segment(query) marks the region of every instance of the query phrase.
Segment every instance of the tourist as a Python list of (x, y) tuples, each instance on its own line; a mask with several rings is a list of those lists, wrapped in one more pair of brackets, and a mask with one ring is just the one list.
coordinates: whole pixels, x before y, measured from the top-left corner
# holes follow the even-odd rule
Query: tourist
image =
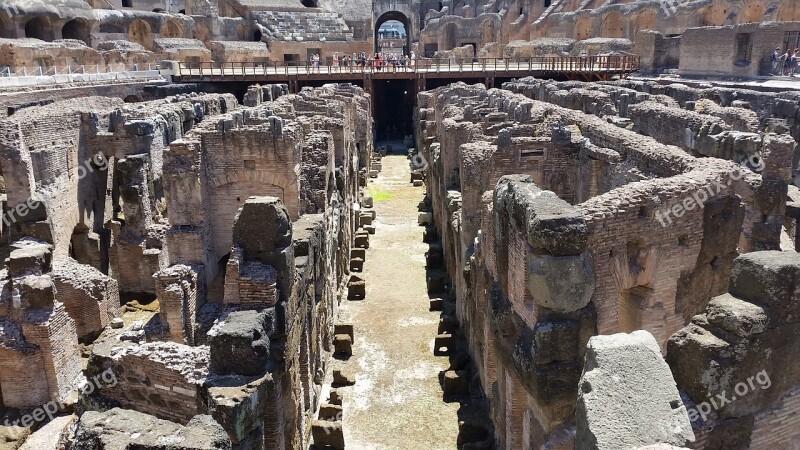
[(780, 75), (779, 69), (782, 67), (782, 63), (781, 59), (780, 48), (776, 48), (774, 52), (772, 53), (770, 58), (772, 67), (772, 75), (776, 76)]
[(320, 58), (319, 54), (314, 54), (311, 59), (312, 63), (312, 72), (319, 72), (320, 64)]
[(780, 58), (782, 68), (781, 73), (782, 76), (786, 76), (788, 75), (790, 60), (790, 54), (788, 49)]
[(380, 53), (376, 53), (374, 58), (375, 64), (375, 68), (378, 70), (376, 71), (381, 71), (382, 58)]
[(332, 59), (332, 66), (335, 67), (339, 68), (339, 59), (338, 52), (335, 52)]
[(798, 64), (798, 58), (800, 58), (800, 49), (795, 49), (795, 50), (789, 59), (789, 75), (790, 77), (794, 77)]
[(416, 64), (416, 56), (414, 51), (412, 49), (410, 56), (410, 65), (412, 69), (414, 69)]

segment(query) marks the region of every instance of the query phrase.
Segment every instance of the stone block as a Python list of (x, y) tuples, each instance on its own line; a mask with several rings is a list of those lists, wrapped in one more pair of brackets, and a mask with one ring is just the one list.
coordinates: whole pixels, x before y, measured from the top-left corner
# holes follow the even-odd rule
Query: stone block
[(334, 326), (334, 333), (337, 335), (342, 334), (349, 335), (350, 339), (354, 341), (354, 327), (352, 323), (341, 323)]
[(369, 249), (369, 233), (364, 230), (359, 230), (356, 234), (354, 238), (354, 246), (357, 248)]
[(377, 178), (379, 174), (380, 173), (376, 170), (370, 170), (369, 173), (369, 177), (372, 178)]
[(769, 319), (764, 309), (757, 305), (739, 299), (729, 294), (724, 294), (712, 299), (707, 306), (706, 311), (706, 316), (709, 323), (723, 330), (741, 337), (746, 337), (755, 334), (763, 333), (766, 330), (769, 323)]
[(348, 300), (363, 300), (366, 296), (366, 281), (356, 276), (351, 276), (350, 280), (348, 284)]
[(437, 333), (442, 334), (453, 334), (459, 329), (460, 325), (457, 318), (453, 315), (449, 314), (443, 314), (440, 318), (438, 329)]
[(428, 212), (420, 212), (418, 215), (418, 224), (421, 225), (429, 225), (433, 223), (433, 217), (432, 213)]
[(429, 268), (438, 268), (443, 266), (444, 260), (443, 250), (441, 244), (433, 244), (429, 246), (429, 250), (425, 253), (426, 259), (426, 266)]
[[(436, 336), (434, 344), (434, 354), (445, 354), (452, 349), (455, 342), (453, 335), (448, 333), (443, 333)], [(442, 351), (443, 347), (447, 349), (446, 351)]]
[(329, 404), (341, 406), (343, 401), (342, 395), (342, 391), (340, 389), (336, 388), (331, 388), (330, 393), (329, 400)]
[(444, 396), (458, 396), (467, 394), (469, 390), (469, 381), (466, 371), (459, 371), (449, 370), (444, 372), (443, 383)]
[(434, 299), (430, 299), (430, 305), (429, 310), (432, 311), (442, 311), (444, 306), (444, 299), (440, 298), (432, 298)]
[(360, 217), (360, 226), (372, 225), (373, 221), (373, 218), (371, 214), (369, 214), (361, 213), (359, 217)]
[(352, 355), (352, 339), (349, 335), (345, 334), (337, 334), (334, 338), (334, 353), (348, 357)]
[(422, 187), (424, 184), (423, 180), (414, 180), (413, 182), (413, 186), (416, 187)]
[(364, 264), (364, 260), (361, 258), (351, 258), (350, 263), (350, 271), (353, 272), (362, 272), (363, 270)]
[(343, 430), (341, 421), (334, 421), (316, 420), (312, 422), (312, 436), (314, 441), (314, 445), (319, 449), (323, 449), (328, 447), (335, 450), (344, 450), (345, 446)]
[(494, 213), (507, 216), (510, 223), (514, 224), (519, 231), (525, 233), (527, 241), (532, 248), (556, 256), (581, 255), (587, 246), (588, 231), (583, 213), (575, 207), (558, 197), (555, 193), (538, 188), (529, 176), (515, 175), (507, 175), (500, 178), (494, 193)]
[(731, 277), (729, 292), (734, 296), (744, 300), (768, 307), (775, 316), (784, 317), (786, 321), (797, 321), (800, 317), (800, 255), (794, 252), (766, 251), (749, 253), (740, 256), (735, 260)]
[(337, 387), (346, 386), (350, 386), (355, 385), (356, 379), (354, 375), (349, 370), (345, 369), (333, 369), (333, 386)]
[(35, 246), (19, 248), (12, 251), (9, 256), (5, 261), (9, 276), (14, 277), (18, 277), (26, 275), (40, 275), (51, 271), (52, 254), (49, 245), (37, 245)]
[(241, 311), (232, 311), (225, 314), (218, 320), (208, 333), (208, 338), (210, 349), (210, 372), (222, 375), (238, 375), (257, 376), (265, 373), (270, 354), (270, 342), (269, 337), (272, 327), (272, 317), (266, 311), (245, 310)]
[(341, 405), (326, 404), (321, 404), (319, 411), (319, 419), (327, 421), (341, 421), (343, 417), (343, 410)]
[(367, 225), (362, 228), (370, 234), (375, 234), (376, 232), (376, 227), (373, 225)]
[(50, 275), (31, 275), (18, 279), (14, 280), (14, 285), (18, 288), (23, 301), (29, 305), (29, 307), (36, 309), (53, 309), (55, 301), (55, 287)]
[(366, 249), (360, 248), (352, 248), (351, 251), (351, 258), (360, 258), (364, 260), (366, 259)]
[(662, 357), (660, 349), (654, 337), (648, 332), (641, 330), (633, 333), (591, 337), (588, 344), (576, 410), (576, 425), (575, 448), (594, 450), (632, 448), (661, 443), (682, 446), (694, 441), (694, 436), (687, 412), (668, 366)]
[(584, 308), (590, 301), (595, 289), (595, 280), (589, 252), (585, 252), (577, 256), (554, 256), (529, 253), (527, 264), (528, 277), (527, 288), (536, 303), (541, 306), (560, 312), (572, 312)]

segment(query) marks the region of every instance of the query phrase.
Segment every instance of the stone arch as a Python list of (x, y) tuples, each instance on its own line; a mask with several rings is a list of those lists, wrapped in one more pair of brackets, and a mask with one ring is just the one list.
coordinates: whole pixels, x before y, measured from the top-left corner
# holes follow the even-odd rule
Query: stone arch
[(379, 31), (382, 25), (387, 22), (392, 20), (400, 22), (404, 27), (406, 35), (406, 42), (404, 52), (406, 54), (410, 53), (411, 47), (411, 23), (408, 16), (398, 11), (389, 11), (381, 15), (375, 23), (374, 34), (374, 47), (376, 52), (379, 47)]
[(160, 33), (162, 37), (167, 38), (178, 38), (183, 37), (183, 26), (175, 20), (166, 20), (161, 26)]
[(204, 42), (208, 42), (211, 38), (211, 34), (209, 28), (205, 25), (197, 22), (193, 28), (194, 34), (194, 39), (196, 39)]
[(482, 33), (481, 46), (494, 42), (498, 41), (497, 34), (497, 28), (495, 23), (492, 19), (488, 19), (483, 21), (482, 26)]
[(737, 23), (743, 23), (760, 22), (765, 14), (766, 7), (763, 1), (759, 0), (751, 0), (746, 2), (739, 11)]
[(706, 8), (702, 15), (701, 22), (701, 26), (721, 26), (725, 24), (728, 13), (728, 9), (723, 5), (719, 3), (715, 3)]
[(449, 22), (443, 27), (442, 38), (442, 46), (439, 48), (442, 50), (450, 50), (454, 49), (457, 45), (456, 41), (456, 37), (457, 29), (455, 23)]
[(640, 12), (636, 18), (634, 26), (634, 34), (639, 31), (648, 29), (651, 30), (656, 30), (657, 26), (657, 18), (658, 12), (653, 9), (645, 9)]
[(600, 36), (606, 38), (626, 38), (625, 27), (625, 21), (621, 13), (617, 12), (612, 12), (605, 17), (602, 22)]
[(54, 32), (52, 24), (49, 18), (40, 16), (29, 20), (25, 25), (25, 37), (39, 39), (45, 41), (54, 41)]
[(151, 49), (153, 45), (153, 38), (150, 25), (145, 20), (137, 19), (132, 21), (129, 27), (128, 36), (130, 41), (138, 43), (148, 49)]
[(89, 22), (84, 19), (77, 18), (67, 22), (62, 29), (62, 37), (65, 39), (73, 39), (83, 41), (87, 46), (91, 46), (91, 29)]
[(777, 21), (800, 21), (800, 3), (795, 0), (785, 0), (782, 4), (778, 11), (777, 16)]
[(591, 38), (592, 22), (591, 17), (583, 15), (575, 23), (574, 35), (574, 39), (579, 40), (583, 40)]
[(285, 204), (285, 189), (279, 185), (260, 181), (256, 178), (244, 176), (240, 180), (216, 186), (209, 193), (209, 202), (210, 210), (214, 212), (212, 220), (214, 255), (213, 260), (218, 260), (229, 252), (232, 244), (232, 230), (236, 214), (239, 209), (250, 196), (273, 196), (281, 199)]

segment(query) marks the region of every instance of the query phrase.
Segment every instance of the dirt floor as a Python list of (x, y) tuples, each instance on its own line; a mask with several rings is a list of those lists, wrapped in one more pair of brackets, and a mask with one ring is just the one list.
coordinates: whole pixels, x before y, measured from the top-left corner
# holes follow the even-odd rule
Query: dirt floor
[(345, 443), (348, 449), (403, 449), (428, 450), (457, 448), (459, 402), (444, 403), (438, 375), (449, 366), (447, 356), (433, 356), (433, 346), (438, 327), (439, 313), (430, 312), (425, 275), (425, 252), (428, 246), (422, 242), (423, 228), (417, 225), (418, 205), (423, 198), (424, 188), (411, 186), (408, 162), (405, 156), (391, 155), (383, 158), (383, 169), (379, 177), (368, 185), (368, 193), (373, 196), (377, 213), (376, 234), (371, 236), (364, 272), (367, 285), (366, 299), (362, 301), (344, 301), (341, 311), (341, 322), (353, 322), (355, 330), (353, 355), (348, 362), (356, 376), (356, 385), (343, 389)]

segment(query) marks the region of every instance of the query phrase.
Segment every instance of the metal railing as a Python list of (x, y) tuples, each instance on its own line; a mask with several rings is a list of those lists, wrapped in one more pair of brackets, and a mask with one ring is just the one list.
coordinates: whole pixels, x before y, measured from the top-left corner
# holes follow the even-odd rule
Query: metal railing
[(287, 77), (303, 75), (348, 75), (402, 73), (461, 73), (517, 73), (523, 72), (594, 73), (602, 72), (611, 73), (631, 73), (639, 69), (639, 56), (631, 55), (598, 56), (508, 58), (483, 58), (449, 59), (423, 58), (412, 60), (386, 61), (365, 60), (355, 61), (341, 61), (336, 65), (315, 63), (308, 61), (242, 62), (177, 62), (174, 75), (183, 78), (200, 78), (257, 77)]
[(7, 66), (0, 68), (0, 78), (19, 77), (54, 76), (70, 75), (119, 73), (132, 72), (155, 71), (159, 70), (159, 65), (154, 63), (144, 64), (131, 64), (117, 63), (119, 64), (95, 65), (70, 65), (66, 66), (34, 67), (30, 67), (12, 68)]

